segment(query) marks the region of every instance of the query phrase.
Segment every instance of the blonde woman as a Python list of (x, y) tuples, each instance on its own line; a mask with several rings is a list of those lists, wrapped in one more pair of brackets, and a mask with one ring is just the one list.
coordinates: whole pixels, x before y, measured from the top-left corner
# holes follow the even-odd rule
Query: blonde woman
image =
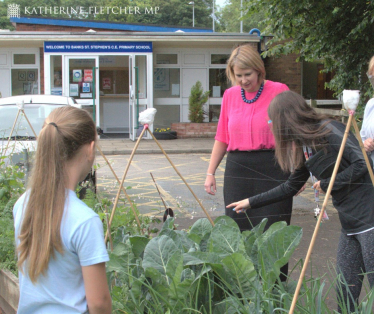
[(78, 183), (83, 180), (92, 167), (95, 155), (95, 142), (97, 137), (95, 125), (89, 114), (84, 110), (72, 107), (61, 107), (54, 110), (47, 118), (39, 135), (33, 171), (27, 191), (16, 203), (13, 210), (18, 258), (20, 294), (18, 313), (91, 313), (111, 313), (111, 300), (105, 272), (105, 262), (109, 260), (103, 237), (103, 228), (99, 216), (78, 199), (74, 191)]
[[(256, 49), (247, 44), (237, 47), (231, 54), (226, 69), (226, 74), (233, 86), (225, 91), (223, 97), (217, 131), (204, 186), (206, 193), (214, 195), (216, 191), (215, 172), (227, 152), (224, 180), (224, 200), (225, 206), (239, 199), (265, 191), (288, 179), (288, 174), (283, 173), (276, 161), (274, 153), (275, 142), (268, 123), (269, 119), (267, 112), (268, 107), (272, 99), (280, 93), (289, 89), (285, 84), (264, 79), (266, 75), (264, 63)], [(277, 203), (265, 206), (258, 212), (235, 214), (230, 210), (226, 210), (225, 214), (236, 221), (241, 231), (249, 230), (261, 222), (264, 218), (268, 218), (266, 229), (272, 224), (278, 221), (285, 221), (290, 224), (292, 208), (292, 197)], [(285, 280), (288, 270), (287, 265), (282, 268), (281, 280)]]

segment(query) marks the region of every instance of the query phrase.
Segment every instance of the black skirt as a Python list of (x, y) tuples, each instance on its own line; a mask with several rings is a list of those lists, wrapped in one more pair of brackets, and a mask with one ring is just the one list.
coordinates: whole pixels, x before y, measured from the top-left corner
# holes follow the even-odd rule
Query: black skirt
[[(275, 159), (275, 154), (273, 150), (260, 150), (258, 151), (234, 151), (228, 153), (224, 178), (224, 198), (225, 206), (233, 202), (242, 200), (247, 198), (269, 190), (279, 185), (288, 179), (289, 174), (282, 171)], [(244, 213), (238, 214), (230, 208), (226, 210), (226, 215), (234, 219), (237, 223), (241, 231), (248, 230), (260, 223), (264, 218), (268, 218), (266, 229), (272, 224), (279, 221), (286, 221), (288, 225), (290, 224), (293, 201), (293, 197), (270, 205), (254, 209), (249, 209)]]

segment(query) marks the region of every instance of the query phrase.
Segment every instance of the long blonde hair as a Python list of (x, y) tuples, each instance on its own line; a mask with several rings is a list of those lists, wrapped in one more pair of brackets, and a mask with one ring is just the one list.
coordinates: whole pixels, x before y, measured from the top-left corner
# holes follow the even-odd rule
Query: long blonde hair
[(259, 73), (258, 78), (258, 83), (262, 83), (265, 79), (266, 73), (264, 63), (258, 51), (249, 44), (243, 44), (234, 49), (231, 54), (227, 62), (226, 73), (227, 78), (230, 80), (233, 86), (236, 85), (236, 82), (234, 70), (234, 65), (241, 69), (253, 69)]
[(73, 107), (67, 106), (54, 109), (46, 119), (38, 137), (38, 144), (31, 177), (28, 188), (29, 196), (20, 230), (19, 237), (20, 242), (17, 248), (18, 257), (18, 266), (21, 271), (26, 270), (32, 282), (36, 282), (39, 275), (44, 274), (47, 269), (50, 258), (54, 258), (56, 251), (63, 254), (63, 250), (60, 231), (66, 195), (66, 162), (73, 158), (83, 145), (91, 143), (96, 140), (96, 126), (87, 111)]

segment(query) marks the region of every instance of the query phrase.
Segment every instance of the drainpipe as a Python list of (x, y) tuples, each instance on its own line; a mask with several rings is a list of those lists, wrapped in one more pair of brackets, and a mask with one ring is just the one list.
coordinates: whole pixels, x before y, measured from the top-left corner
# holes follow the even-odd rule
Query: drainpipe
[(257, 33), (258, 37), (260, 37), (260, 42), (258, 44), (258, 51), (261, 55), (261, 33), (259, 29), (255, 28), (254, 28), (250, 30), (249, 34), (251, 35), (255, 33)]

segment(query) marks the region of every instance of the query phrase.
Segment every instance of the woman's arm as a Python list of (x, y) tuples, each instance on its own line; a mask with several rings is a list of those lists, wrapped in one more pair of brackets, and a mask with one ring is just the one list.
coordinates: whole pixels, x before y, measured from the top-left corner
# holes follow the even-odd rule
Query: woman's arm
[(216, 140), (213, 147), (209, 165), (207, 172), (207, 175), (206, 180), (204, 186), (205, 190), (208, 194), (215, 195), (216, 191), (216, 182), (214, 174), (215, 174), (216, 170), (223, 158), (226, 152), (228, 144)]
[(107, 280), (105, 269), (105, 263), (94, 264), (96, 265), (87, 266), (83, 266), (82, 269), (84, 283), (88, 308), (90, 314), (110, 314), (112, 307), (112, 303), (108, 285)]

